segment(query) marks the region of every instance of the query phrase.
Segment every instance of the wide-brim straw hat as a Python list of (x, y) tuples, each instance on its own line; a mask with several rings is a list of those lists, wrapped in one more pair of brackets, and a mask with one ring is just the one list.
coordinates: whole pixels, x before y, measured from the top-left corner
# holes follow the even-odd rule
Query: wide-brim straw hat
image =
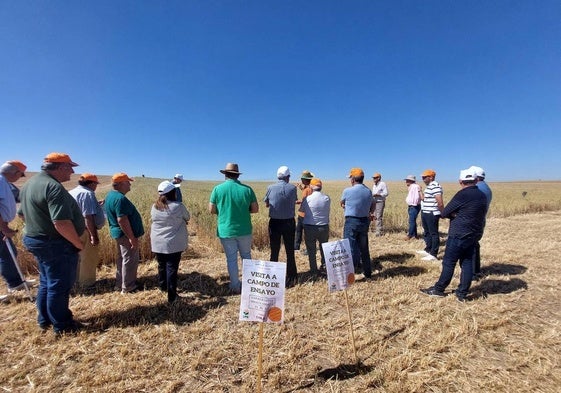
[(219, 171), (222, 173), (225, 174), (225, 173), (240, 174), (238, 164), (234, 163), (227, 163), (225, 169)]

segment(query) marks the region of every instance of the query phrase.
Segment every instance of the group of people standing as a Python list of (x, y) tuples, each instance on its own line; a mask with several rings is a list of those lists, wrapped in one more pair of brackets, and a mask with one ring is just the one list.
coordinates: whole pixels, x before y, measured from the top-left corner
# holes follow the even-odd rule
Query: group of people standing
[[(50, 153), (45, 157), (40, 173), (28, 180), (20, 191), (12, 184), (25, 174), (26, 167), (21, 161), (8, 161), (0, 168), (0, 229), (1, 233), (0, 268), (10, 292), (27, 288), (28, 284), (14, 266), (14, 258), (7, 253), (16, 231), (7, 226), (16, 216), (16, 202), (21, 202), (18, 214), (25, 222), (23, 244), (35, 257), (38, 263), (40, 279), (36, 300), (39, 326), (45, 330), (51, 327), (58, 334), (81, 329), (68, 307), (70, 292), (76, 282), (84, 289), (94, 284), (99, 257), (99, 231), (107, 221), (118, 251), (115, 289), (124, 294), (138, 291), (137, 274), (139, 259), (139, 238), (145, 234), (141, 215), (126, 195), (130, 191), (133, 180), (125, 172), (112, 175), (112, 188), (103, 201), (98, 201), (95, 192), (99, 182), (96, 175), (87, 172), (80, 176), (77, 187), (68, 192), (61, 183), (68, 182), (77, 165), (66, 153)], [(444, 290), (451, 280), (455, 264), (459, 259), (462, 270), (460, 285), (456, 293), (459, 300), (465, 300), (473, 276), (480, 274), (479, 244), (492, 195), (482, 168), (473, 167), (461, 171), (459, 181), (461, 188), (447, 206), (443, 205), (442, 188), (436, 180), (436, 173), (430, 169), (423, 172), (424, 191), (417, 185), (415, 175), (406, 176), (409, 225), (406, 240), (417, 238), (416, 218), (421, 211), (425, 248), (419, 251), (425, 261), (437, 260), (440, 243), (438, 229), (439, 218), (450, 218), (451, 222), (441, 276), (435, 285), (422, 291), (432, 296), (444, 296)], [(302, 172), (300, 184), (290, 184), (291, 170), (286, 166), (279, 166), (276, 174), (277, 182), (268, 186), (263, 201), (269, 212), (270, 261), (278, 261), (282, 242), (285, 248), (287, 268), (287, 287), (298, 282), (295, 255), (304, 238), (311, 274), (318, 275), (325, 271), (325, 259), (321, 245), (329, 240), (331, 198), (322, 192), (323, 182), (307, 170)], [(230, 281), (229, 288), (234, 293), (240, 293), (238, 258), (251, 259), (252, 231), (251, 214), (259, 212), (259, 205), (253, 189), (239, 181), (240, 172), (237, 163), (228, 163), (221, 171), (226, 180), (212, 189), (207, 210), (217, 216), (217, 235), (224, 249)], [(157, 186), (158, 197), (151, 209), (151, 246), (158, 263), (158, 283), (161, 290), (167, 292), (170, 304), (177, 299), (177, 274), (182, 252), (187, 248), (190, 214), (182, 202), (180, 186), (184, 176), (177, 174), (172, 181), (163, 181)], [(378, 172), (372, 176), (374, 183), (372, 190), (364, 184), (365, 175), (361, 168), (351, 168), (348, 177), (351, 185), (343, 190), (340, 201), (345, 217), (343, 235), (350, 243), (355, 271), (360, 272), (368, 279), (372, 274), (368, 235), (371, 221), (375, 221), (374, 232), (379, 237), (383, 232), (383, 215), (388, 189)], [(317, 266), (317, 247), (321, 256), (321, 265)]]

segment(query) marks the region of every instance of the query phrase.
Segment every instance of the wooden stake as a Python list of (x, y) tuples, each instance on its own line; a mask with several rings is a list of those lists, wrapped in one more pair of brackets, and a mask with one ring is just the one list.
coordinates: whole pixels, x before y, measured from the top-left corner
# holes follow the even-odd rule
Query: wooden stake
[(261, 393), (261, 389), (262, 365), (263, 340), (263, 322), (260, 322), (259, 340), (258, 359), (258, 365), (257, 386), (257, 393)]
[(354, 332), (349, 304), (347, 291), (345, 288), (344, 292), (346, 303), (348, 315), (350, 330), (352, 341), (352, 345), (354, 354), (355, 364), (359, 365), (359, 362), (357, 354), (355, 340), (354, 336)]

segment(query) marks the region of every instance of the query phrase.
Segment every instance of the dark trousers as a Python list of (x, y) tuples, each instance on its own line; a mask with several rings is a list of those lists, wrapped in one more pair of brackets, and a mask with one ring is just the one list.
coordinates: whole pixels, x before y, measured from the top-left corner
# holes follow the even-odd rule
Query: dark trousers
[(425, 251), (435, 257), (437, 257), (438, 252), (440, 244), (439, 231), (439, 222), (440, 216), (429, 213), (422, 212), (421, 214), (423, 230), (424, 230)]
[(287, 271), (286, 276), (287, 280), (292, 280), (297, 278), (297, 272), (294, 249), (295, 227), (296, 227), (294, 218), (288, 219), (275, 219), (271, 218), (269, 221), (269, 233), (271, 253), (270, 261), (278, 261), (281, 244), (281, 237), (284, 244), (287, 260)]
[[(20, 276), (14, 261), (10, 253), (6, 242), (1, 239), (5, 236), (0, 231), (0, 273), (6, 282), (9, 289), (19, 286), (23, 282)], [(17, 251), (12, 240), (7, 238), (15, 255), (17, 256)]]
[(345, 219), (343, 237), (349, 239), (355, 271), (361, 266), (360, 263), (362, 260), (362, 269), (365, 277), (371, 277), (371, 261), (369, 252), (368, 235), (370, 221), (368, 217), (351, 217), (347, 216)]
[(169, 254), (156, 253), (156, 258), (158, 262), (158, 276), (159, 288), (163, 291), (167, 290), (168, 298), (168, 302), (172, 302), (176, 300), (177, 296), (177, 289), (178, 269), (182, 252), (177, 252)]
[(321, 266), (325, 268), (325, 259), (322, 244), (328, 242), (329, 238), (329, 225), (304, 225), (305, 237), (305, 242), (308, 253), (308, 256), (310, 268), (310, 272), (317, 273), (316, 249), (318, 242), (321, 258)]
[(70, 243), (63, 239), (47, 239), (24, 236), (23, 241), (25, 246), (35, 257), (38, 263), (40, 283), (37, 294), (36, 304), (38, 312), (38, 322), (41, 327), (47, 327), (52, 325), (55, 332), (59, 333), (71, 328), (74, 323), (72, 313), (69, 308), (70, 291), (75, 282), (78, 262), (78, 250)]
[(300, 247), (302, 242), (304, 225), (303, 223), (304, 217), (298, 216), (297, 215), (296, 229), (295, 238), (294, 249), (296, 250), (300, 250)]
[(460, 297), (466, 297), (471, 285), (473, 274), (473, 254), (476, 241), (475, 237), (462, 239), (451, 237), (447, 239), (445, 252), (442, 263), (442, 271), (439, 279), (435, 285), (436, 289), (443, 292), (450, 283), (454, 273), (456, 262), (459, 261), (461, 269), (460, 283), (455, 294)]

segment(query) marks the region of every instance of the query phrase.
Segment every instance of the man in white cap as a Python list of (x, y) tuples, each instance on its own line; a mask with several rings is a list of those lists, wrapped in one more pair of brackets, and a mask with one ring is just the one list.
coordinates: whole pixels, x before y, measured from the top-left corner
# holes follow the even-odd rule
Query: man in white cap
[(297, 272), (294, 249), (295, 237), (295, 209), (297, 198), (297, 187), (289, 182), (290, 176), (290, 169), (286, 166), (280, 166), (277, 171), (277, 176), (278, 182), (268, 186), (264, 200), (267, 208), (269, 208), (269, 231), (271, 254), (270, 261), (278, 261), (282, 237), (286, 253), (287, 261), (287, 267), (286, 282), (287, 286), (291, 286), (295, 284), (297, 280)]
[[(485, 195), (487, 199), (487, 204), (486, 215), (487, 215), (492, 198), (492, 192), (490, 187), (485, 181), (485, 172), (482, 167), (473, 166), (469, 168), (474, 171), (477, 177), (477, 181), (476, 185)], [(475, 280), (482, 278), (481, 270), (480, 247), (479, 238), (476, 244), (474, 255), (474, 272), (473, 270)], [(485, 228), (486, 221), (484, 221), (484, 226)]]
[(444, 291), (451, 281), (454, 273), (456, 262), (459, 261), (461, 269), (460, 282), (455, 292), (458, 301), (465, 302), (471, 285), (473, 274), (473, 255), (477, 241), (481, 236), (483, 229), (487, 200), (484, 194), (476, 186), (477, 179), (474, 171), (470, 169), (460, 171), (459, 182), (461, 189), (444, 208), (441, 214), (442, 218), (450, 218), (450, 224), (440, 277), (433, 286), (420, 291), (432, 297), (446, 297)]
[(184, 179), (183, 175), (178, 173), (178, 174), (175, 175), (172, 181), (172, 183), (176, 188), (176, 201), (182, 203), (182, 195), (180, 187), (180, 185)]
[(413, 175), (409, 175), (404, 179), (408, 188), (408, 194), (405, 200), (408, 206), (408, 213), (409, 221), (408, 219), (409, 226), (407, 235), (405, 239), (408, 240), (418, 237), (417, 226), (417, 218), (420, 212), (421, 208), (421, 202), (423, 195), (420, 186), (416, 182), (416, 177)]

